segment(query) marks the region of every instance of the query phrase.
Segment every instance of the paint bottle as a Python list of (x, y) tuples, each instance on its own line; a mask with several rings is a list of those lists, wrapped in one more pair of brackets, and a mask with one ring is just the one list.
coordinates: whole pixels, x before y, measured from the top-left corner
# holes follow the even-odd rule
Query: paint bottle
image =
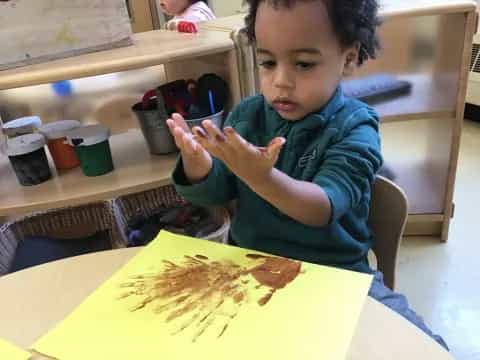
[(37, 185), (51, 179), (51, 174), (48, 161), (44, 147), (46, 143), (46, 141), (43, 135), (37, 133), (18, 136), (7, 140), (7, 154), (20, 184), (24, 186), (30, 186)]
[(59, 170), (65, 170), (75, 168), (81, 164), (72, 145), (66, 141), (66, 132), (81, 127), (81, 122), (74, 120), (64, 120), (49, 123), (44, 125), (39, 128), (39, 132), (44, 135), (47, 140), (48, 147), (56, 167)]
[(73, 146), (80, 161), (81, 168), (84, 174), (91, 177), (103, 175), (112, 171), (114, 168), (109, 141), (110, 132), (109, 129), (99, 125), (92, 125), (78, 128), (66, 132), (67, 142)]

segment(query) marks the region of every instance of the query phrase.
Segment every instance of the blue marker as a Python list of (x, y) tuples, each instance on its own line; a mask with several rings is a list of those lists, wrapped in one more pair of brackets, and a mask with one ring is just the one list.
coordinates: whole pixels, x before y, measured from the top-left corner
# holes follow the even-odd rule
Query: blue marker
[(213, 94), (211, 90), (208, 91), (209, 97), (209, 101), (211, 113), (212, 115), (216, 113), (215, 110), (215, 108), (213, 100)]

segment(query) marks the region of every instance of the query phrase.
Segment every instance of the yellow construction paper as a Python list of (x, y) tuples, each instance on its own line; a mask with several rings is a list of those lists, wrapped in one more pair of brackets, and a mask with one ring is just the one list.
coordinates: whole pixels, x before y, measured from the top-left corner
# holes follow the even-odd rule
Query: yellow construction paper
[(0, 359), (5, 360), (26, 360), (30, 358), (31, 354), (17, 347), (2, 339), (0, 339)]
[(62, 360), (107, 359), (223, 359), (235, 360), (254, 359), (303, 359), (344, 359), (346, 355), (371, 282), (371, 276), (337, 269), (268, 256), (248, 250), (162, 232), (158, 237), (101, 286), (62, 322), (32, 346), (36, 351)]

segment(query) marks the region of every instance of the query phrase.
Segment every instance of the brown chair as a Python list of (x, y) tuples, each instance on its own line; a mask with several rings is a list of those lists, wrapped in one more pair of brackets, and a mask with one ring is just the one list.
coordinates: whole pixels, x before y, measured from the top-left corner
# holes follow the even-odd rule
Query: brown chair
[(385, 284), (393, 290), (395, 282), (395, 274), (397, 263), (397, 257), (401, 239), (404, 231), (408, 212), (408, 203), (406, 195), (401, 188), (391, 181), (381, 176), (377, 176), (376, 180), (372, 189), (372, 196), (370, 206), (370, 214), (368, 223), (374, 237), (374, 241), (372, 249), (377, 259), (377, 269), (383, 273)]

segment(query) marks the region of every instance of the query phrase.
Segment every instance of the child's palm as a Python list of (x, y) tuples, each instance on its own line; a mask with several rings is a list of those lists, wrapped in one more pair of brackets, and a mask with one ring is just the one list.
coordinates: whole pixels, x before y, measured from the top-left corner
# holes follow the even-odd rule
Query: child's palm
[(207, 165), (211, 163), (211, 158), (207, 151), (195, 140), (191, 132), (189, 127), (182, 116), (178, 114), (173, 114), (171, 119), (167, 119), (167, 124), (178, 148), (179, 148), (183, 156), (191, 157), (198, 161)]
[[(276, 138), (266, 147), (258, 147), (248, 142), (235, 132), (231, 132), (227, 137), (227, 144), (230, 144), (222, 152), (220, 157), (232, 171), (242, 177), (248, 177), (248, 178), (260, 176), (271, 171), (278, 159), (281, 148), (286, 140), (280, 138)], [(230, 132), (227, 128), (226, 133)]]
[(213, 156), (223, 161), (230, 170), (240, 178), (245, 179), (256, 179), (267, 174), (271, 171), (278, 159), (281, 150), (286, 140), (282, 138), (274, 138), (267, 147), (258, 147), (248, 142), (244, 139), (230, 127), (224, 128), (224, 135), (210, 120), (203, 124), (207, 131), (208, 135), (203, 132), (201, 128), (195, 128), (194, 131), (196, 135), (195, 138), (201, 145), (205, 149)]

